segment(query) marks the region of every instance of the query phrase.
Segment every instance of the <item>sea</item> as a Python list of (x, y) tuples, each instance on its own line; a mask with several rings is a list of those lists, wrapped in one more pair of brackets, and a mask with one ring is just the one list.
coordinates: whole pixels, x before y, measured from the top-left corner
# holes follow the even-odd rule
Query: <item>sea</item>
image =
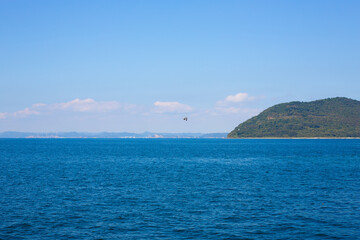
[(275, 140), (237, 139), (0, 139), (0, 239), (140, 239), (352, 239), (360, 239), (360, 139), (279, 139)]

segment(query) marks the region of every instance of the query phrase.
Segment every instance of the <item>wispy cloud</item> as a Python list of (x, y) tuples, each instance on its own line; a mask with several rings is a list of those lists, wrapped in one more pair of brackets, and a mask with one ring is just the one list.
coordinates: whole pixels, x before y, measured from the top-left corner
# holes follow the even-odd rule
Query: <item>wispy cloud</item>
[(238, 102), (251, 101), (256, 99), (257, 98), (253, 96), (249, 96), (249, 94), (247, 93), (238, 93), (235, 95), (230, 95), (225, 98), (225, 101), (228, 102)]
[(98, 102), (93, 99), (89, 98), (85, 99), (82, 100), (77, 98), (71, 101), (63, 103), (57, 103), (49, 106), (50, 109), (57, 110), (67, 110), (77, 112), (106, 112), (115, 110), (120, 108), (121, 104), (119, 102), (115, 101), (102, 101)]
[(7, 117), (7, 113), (0, 113), (0, 119), (5, 119)]
[(261, 110), (256, 108), (253, 108), (249, 107), (249, 103), (258, 100), (265, 98), (262, 96), (252, 96), (247, 93), (236, 93), (238, 94), (226, 96), (224, 100), (217, 101), (215, 105), (215, 111), (217, 115), (227, 114), (240, 115), (250, 117), (255, 115), (262, 111)]
[[(195, 107), (176, 101), (161, 101), (151, 102), (147, 105), (124, 104), (117, 101), (97, 101), (91, 98), (82, 99), (78, 98), (68, 101), (53, 103), (42, 103), (34, 104), (18, 111), (0, 113), (0, 123), (19, 124), (20, 130), (24, 122), (35, 124), (24, 124), (24, 126), (30, 125), (35, 127), (29, 129), (41, 129), (46, 126), (49, 129), (74, 129), (86, 131), (94, 131), (94, 129), (101, 131), (107, 130), (112, 131), (119, 129), (123, 131), (128, 131), (131, 129), (138, 129), (134, 131), (160, 129), (166, 129), (162, 131), (189, 131), (189, 127), (201, 131), (206, 131), (203, 129), (229, 129), (236, 125), (235, 123), (245, 120), (257, 114), (262, 110), (257, 107), (259, 97), (250, 96), (247, 94), (237, 94), (224, 97), (223, 101), (213, 102), (213, 106), (205, 108)], [(190, 120), (184, 124), (172, 124), (174, 119), (184, 123), (177, 115), (186, 113)]]
[(31, 108), (25, 108), (25, 109), (14, 112), (9, 112), (11, 113), (5, 112), (0, 113), (0, 119), (5, 119), (11, 117), (21, 118), (26, 117), (32, 115), (37, 115), (41, 113)]
[(251, 96), (247, 93), (236, 93), (238, 94), (228, 96), (223, 100), (217, 102), (217, 105), (227, 105), (236, 103), (240, 103), (252, 101), (257, 100), (263, 98), (259, 96)]
[(193, 111), (193, 109), (191, 106), (177, 102), (164, 102), (156, 101), (154, 104), (155, 108), (155, 112), (160, 113), (185, 113)]
[(25, 109), (12, 113), (13, 116), (16, 117), (25, 117), (31, 115), (37, 115), (41, 113), (33, 109), (29, 108), (25, 108)]
[(22, 117), (26, 117), (32, 115), (38, 115), (43, 113), (47, 113), (63, 111), (78, 112), (82, 113), (87, 112), (91, 112), (100, 113), (113, 111), (121, 109), (123, 110), (127, 110), (133, 107), (135, 105), (123, 104), (116, 101), (96, 101), (90, 98), (83, 99), (76, 98), (76, 99), (66, 102), (50, 104), (44, 104), (42, 103), (34, 104), (30, 107), (25, 108), (25, 109), (14, 112), (6, 112), (0, 113), (0, 119), (5, 119), (11, 117), (16, 117), (14, 118)]

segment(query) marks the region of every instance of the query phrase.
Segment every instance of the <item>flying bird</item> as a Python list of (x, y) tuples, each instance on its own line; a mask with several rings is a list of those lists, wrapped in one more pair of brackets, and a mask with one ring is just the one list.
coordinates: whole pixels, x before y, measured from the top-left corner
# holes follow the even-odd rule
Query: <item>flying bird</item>
[(189, 119), (186, 117), (184, 117), (183, 120), (187, 121)]

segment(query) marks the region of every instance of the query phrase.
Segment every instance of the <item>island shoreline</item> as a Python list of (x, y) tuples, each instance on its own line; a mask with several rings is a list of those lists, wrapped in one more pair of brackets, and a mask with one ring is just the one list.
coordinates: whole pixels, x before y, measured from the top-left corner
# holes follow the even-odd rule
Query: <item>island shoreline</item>
[(252, 137), (234, 138), (228, 137), (225, 139), (360, 139), (360, 137)]

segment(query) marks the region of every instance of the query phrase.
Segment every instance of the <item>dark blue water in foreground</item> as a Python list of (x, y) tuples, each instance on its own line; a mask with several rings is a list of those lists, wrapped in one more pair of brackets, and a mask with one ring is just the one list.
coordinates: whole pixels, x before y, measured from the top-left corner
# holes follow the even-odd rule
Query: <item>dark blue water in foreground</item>
[(353, 239), (360, 239), (360, 140), (255, 140), (155, 139), (82, 139), (0, 139), (0, 239)]

